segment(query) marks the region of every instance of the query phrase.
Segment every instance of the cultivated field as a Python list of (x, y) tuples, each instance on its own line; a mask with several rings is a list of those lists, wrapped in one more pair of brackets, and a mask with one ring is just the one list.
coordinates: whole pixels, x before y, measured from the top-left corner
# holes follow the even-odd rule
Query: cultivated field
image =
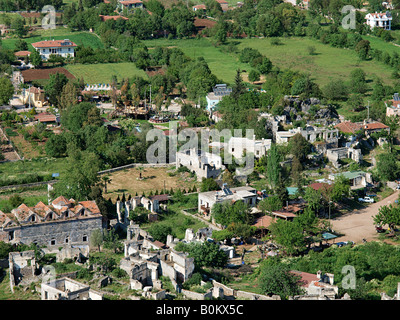
[(91, 64), (71, 64), (64, 67), (78, 79), (80, 79), (82, 76), (86, 83), (90, 84), (107, 83), (111, 82), (111, 78), (114, 74), (119, 81), (124, 78), (136, 76), (140, 76), (146, 79), (147, 75), (144, 71), (137, 68), (134, 63), (124, 62), (120, 63)]
[(168, 175), (168, 172), (174, 172), (175, 170), (171, 168), (163, 167), (165, 168), (144, 168), (142, 171), (143, 180), (139, 180), (140, 169), (136, 168), (133, 168), (115, 172), (110, 175), (111, 183), (108, 184), (107, 190), (107, 194), (103, 194), (107, 199), (110, 198), (115, 201), (119, 194), (120, 198), (123, 194), (135, 196), (136, 192), (140, 195), (144, 192), (147, 196), (150, 191), (161, 193), (164, 187), (164, 181), (167, 192), (171, 189), (177, 190), (178, 188), (183, 189), (193, 188), (196, 183), (196, 178), (189, 177), (188, 173), (178, 173), (174, 176)]
[(44, 80), (46, 80), (50, 78), (50, 74), (62, 73), (63, 74), (69, 79), (75, 79), (74, 75), (72, 74), (67, 70), (63, 67), (55, 67), (57, 68), (39, 69), (30, 69), (24, 70), (21, 72), (23, 76), (25, 81)]

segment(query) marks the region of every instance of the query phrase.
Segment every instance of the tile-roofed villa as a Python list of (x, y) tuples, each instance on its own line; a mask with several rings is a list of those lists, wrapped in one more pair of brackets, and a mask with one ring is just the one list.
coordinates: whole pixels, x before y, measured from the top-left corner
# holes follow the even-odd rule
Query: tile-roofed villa
[(73, 199), (69, 199), (61, 196), (47, 205), (41, 201), (31, 208), (24, 203), (12, 210), (10, 214), (0, 212), (0, 241), (15, 243), (23, 243), (28, 244), (33, 242), (35, 243), (49, 245), (57, 245), (69, 243), (84, 243), (89, 241), (90, 234), (93, 230), (102, 228), (102, 215), (95, 201), (85, 201), (77, 202)]
[(33, 43), (32, 42), (32, 46), (40, 53), (42, 59), (47, 60), (51, 54), (59, 55), (65, 58), (74, 56), (74, 50), (77, 45), (73, 42), (68, 39), (63, 40), (46, 40)]

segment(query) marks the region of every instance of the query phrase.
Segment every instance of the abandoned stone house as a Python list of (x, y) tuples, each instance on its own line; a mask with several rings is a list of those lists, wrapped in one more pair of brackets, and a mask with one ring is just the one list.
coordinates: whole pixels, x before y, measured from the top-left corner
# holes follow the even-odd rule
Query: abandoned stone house
[(160, 202), (163, 202), (169, 199), (167, 195), (159, 195), (157, 196), (148, 197), (140, 196), (130, 197), (128, 200), (122, 201), (118, 199), (116, 202), (116, 209), (118, 218), (118, 222), (122, 224), (129, 224), (129, 212), (135, 210), (136, 207), (142, 207), (149, 211), (148, 218), (149, 221), (156, 221), (160, 210)]
[(176, 168), (185, 167), (196, 174), (198, 182), (205, 178), (217, 178), (225, 168), (219, 155), (213, 154), (208, 152), (204, 152), (197, 150), (193, 148), (182, 151), (176, 152)]
[(211, 214), (212, 208), (215, 203), (221, 203), (225, 201), (229, 201), (233, 203), (237, 201), (242, 201), (252, 207), (256, 205), (257, 198), (257, 194), (256, 189), (248, 186), (229, 188), (225, 185), (224, 185), (221, 191), (216, 191), (200, 192), (198, 195), (198, 212), (201, 212), (207, 215)]
[(66, 277), (63, 278), (51, 280), (41, 284), (41, 300), (103, 300), (103, 294), (92, 289), (87, 285), (83, 284), (79, 282)]
[(332, 129), (325, 127), (308, 126), (305, 128), (300, 128), (300, 127), (288, 130), (289, 131), (279, 131), (275, 132), (275, 140), (277, 144), (283, 144), (288, 143), (290, 139), (297, 134), (300, 133), (308, 142), (313, 143), (320, 141), (327, 142), (327, 148), (338, 148), (339, 130), (336, 128)]
[(340, 148), (326, 149), (326, 156), (335, 168), (339, 168), (341, 166), (340, 161), (342, 159), (348, 158), (356, 162), (357, 163), (361, 163), (363, 158), (362, 154), (361, 149), (355, 149), (351, 147), (344, 147)]
[(194, 259), (188, 257), (186, 253), (179, 252), (159, 242), (157, 243), (147, 232), (143, 230), (137, 225), (131, 223), (127, 228), (127, 239), (124, 244), (124, 254), (125, 258), (120, 261), (120, 268), (126, 271), (131, 278), (131, 289), (141, 289), (145, 286), (159, 286), (159, 276), (165, 276), (169, 277), (175, 286), (178, 282), (183, 282), (190, 278), (194, 270)]
[(102, 228), (103, 222), (102, 216), (98, 207), (94, 201), (77, 201), (60, 196), (48, 205), (40, 201), (33, 207), (22, 204), (8, 213), (0, 212), (0, 240), (9, 243), (22, 243), (27, 244), (34, 243), (51, 247), (67, 244), (89, 244), (90, 235), (94, 230)]
[(259, 158), (263, 156), (266, 156), (267, 152), (271, 147), (272, 139), (266, 139), (256, 140), (254, 135), (253, 139), (249, 139), (245, 137), (231, 137), (228, 143), (228, 152), (238, 159), (242, 158), (245, 153), (254, 153), (255, 158)]

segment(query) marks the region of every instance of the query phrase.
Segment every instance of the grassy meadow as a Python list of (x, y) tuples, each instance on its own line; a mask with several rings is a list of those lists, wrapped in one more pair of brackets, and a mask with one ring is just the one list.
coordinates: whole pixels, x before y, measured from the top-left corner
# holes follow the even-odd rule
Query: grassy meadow
[(144, 71), (137, 68), (134, 63), (126, 62), (121, 62), (122, 63), (86, 64), (69, 64), (64, 67), (70, 72), (77, 78), (83, 77), (86, 83), (92, 84), (103, 83), (109, 83), (113, 75), (115, 75), (119, 81), (123, 78), (132, 77), (137, 75), (147, 79), (147, 75)]

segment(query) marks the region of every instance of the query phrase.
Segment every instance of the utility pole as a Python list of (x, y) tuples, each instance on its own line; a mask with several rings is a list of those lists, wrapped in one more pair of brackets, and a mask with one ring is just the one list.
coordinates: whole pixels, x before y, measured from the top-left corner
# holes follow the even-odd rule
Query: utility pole
[(150, 108), (152, 108), (152, 102), (151, 89), (151, 84), (149, 85), (150, 87)]

